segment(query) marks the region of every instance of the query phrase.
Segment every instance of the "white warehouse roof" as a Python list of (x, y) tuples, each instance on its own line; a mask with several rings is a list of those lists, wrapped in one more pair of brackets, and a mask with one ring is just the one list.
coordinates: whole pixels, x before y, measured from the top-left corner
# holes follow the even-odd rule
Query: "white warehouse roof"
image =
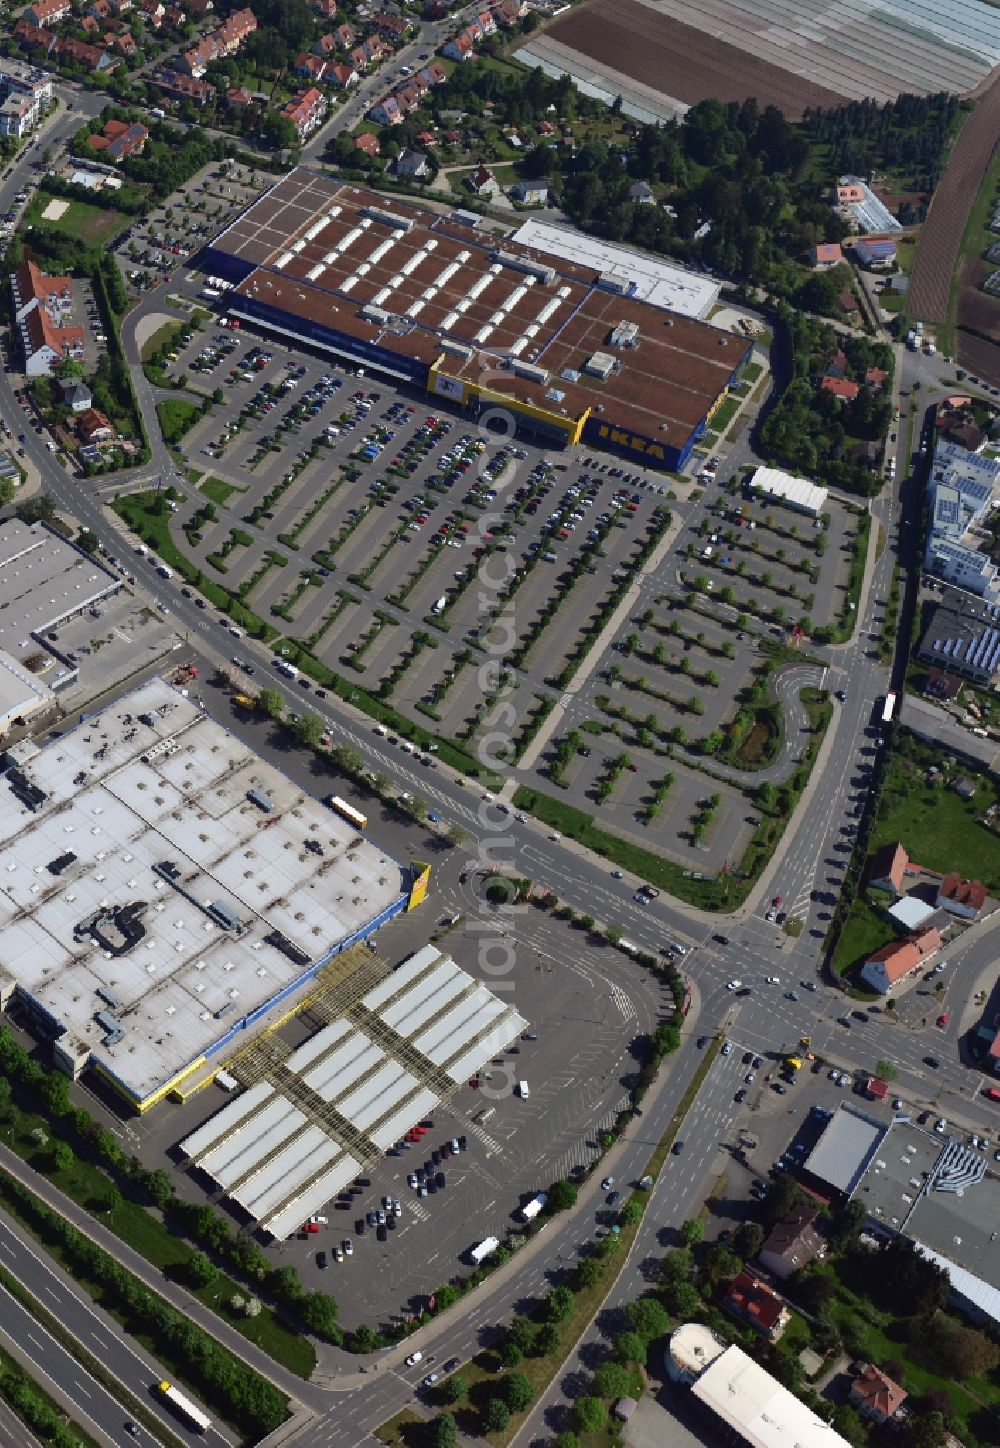
[(657, 257), (536, 219), (529, 219), (522, 224), (509, 240), (514, 243), (586, 268), (592, 268), (596, 274), (613, 276), (627, 283), (630, 294), (650, 305), (693, 318), (703, 318), (719, 296), (719, 284), (706, 274), (691, 271)]
[(738, 1347), (730, 1346), (709, 1364), (692, 1385), (691, 1392), (753, 1448), (848, 1448), (847, 1441)]
[[(15, 985), (31, 1012), (66, 1037), (76, 1057), (86, 1057), (135, 1104), (148, 1104), (184, 1071), (225, 1042), (350, 942), (368, 933), (403, 907), (404, 880), (400, 865), (261, 758), (162, 679), (153, 679), (50, 743), (0, 780), (0, 982)], [(271, 801), (266, 812), (250, 796)]]
[(852, 1106), (841, 1104), (830, 1119), (818, 1141), (803, 1164), (804, 1170), (846, 1194), (851, 1194), (889, 1129), (887, 1125)]
[(768, 495), (787, 502), (792, 506), (807, 512), (818, 515), (826, 505), (828, 494), (827, 489), (776, 469), (762, 466), (756, 469), (751, 481), (752, 487)]
[[(283, 1062), (283, 1090), (267, 1081), (257, 1082), (180, 1143), (180, 1150), (275, 1238), (289, 1235), (438, 1104), (449, 1080), (456, 1085), (487, 1062), (525, 1028), (526, 1021), (432, 945), (417, 951), (351, 1006), (291, 1052)], [(404, 1045), (378, 1044), (396, 1038)]]

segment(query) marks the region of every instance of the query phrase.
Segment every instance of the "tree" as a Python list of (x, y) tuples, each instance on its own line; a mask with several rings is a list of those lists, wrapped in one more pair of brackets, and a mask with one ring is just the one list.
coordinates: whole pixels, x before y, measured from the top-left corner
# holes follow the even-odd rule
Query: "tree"
[(688, 1248), (699, 1245), (704, 1239), (704, 1223), (699, 1219), (688, 1219), (682, 1225), (680, 1232), (681, 1239)]
[(457, 823), (451, 823), (444, 833), (443, 838), (453, 847), (458, 847), (464, 844), (468, 839), (468, 831), (461, 825)]
[(457, 1427), (455, 1419), (450, 1412), (441, 1412), (432, 1420), (428, 1437), (429, 1448), (454, 1448), (457, 1443)]
[(694, 1271), (694, 1261), (690, 1250), (678, 1248), (673, 1250), (666, 1254), (661, 1265), (661, 1275), (665, 1281), (680, 1280), (691, 1281)]
[(864, 1425), (858, 1412), (848, 1404), (842, 1403), (835, 1408), (831, 1420), (831, 1425), (840, 1435), (857, 1448), (863, 1448), (867, 1441), (867, 1435)]
[(629, 1303), (626, 1309), (626, 1320), (630, 1329), (648, 1341), (664, 1335), (670, 1327), (670, 1321), (667, 1313), (655, 1298), (643, 1297)]
[(928, 1316), (944, 1305), (949, 1289), (949, 1279), (946, 1271), (920, 1253), (911, 1242), (898, 1236), (875, 1258), (874, 1271), (880, 1282), (883, 1296), (890, 1297), (901, 1316)]
[(877, 1076), (890, 1083), (898, 1079), (899, 1072), (895, 1065), (886, 1058), (881, 1058), (876, 1063), (875, 1071)]
[(633, 1195), (625, 1203), (619, 1213), (619, 1222), (624, 1227), (637, 1225), (644, 1213), (644, 1199)]
[(293, 726), (293, 732), (299, 744), (307, 748), (316, 748), (325, 732), (326, 727), (322, 719), (315, 713), (307, 711), (296, 720)]
[(440, 1390), (445, 1401), (452, 1404), (462, 1401), (468, 1394), (468, 1382), (460, 1373), (456, 1373), (445, 1381)]
[(338, 768), (349, 776), (354, 777), (360, 772), (363, 763), (361, 754), (356, 748), (346, 745), (340, 745), (333, 751), (333, 756)]
[(588, 1256), (578, 1263), (576, 1270), (576, 1283), (582, 1289), (588, 1289), (596, 1286), (603, 1276), (604, 1268), (600, 1261), (592, 1256)]
[(533, 1346), (536, 1330), (536, 1326), (527, 1318), (518, 1316), (513, 1318), (507, 1329), (506, 1340), (519, 1348), (522, 1353), (529, 1351)]
[(559, 1285), (551, 1289), (545, 1301), (545, 1313), (547, 1321), (554, 1323), (565, 1321), (572, 1313), (574, 1302), (574, 1294), (568, 1287)]
[(47, 494), (39, 494), (18, 505), (15, 512), (19, 520), (29, 525), (39, 521), (51, 523), (55, 519), (57, 510), (55, 503)]
[(373, 1351), (380, 1346), (381, 1340), (377, 1332), (368, 1324), (362, 1324), (353, 1332), (353, 1344), (356, 1350), (361, 1353), (367, 1353)]
[(554, 1323), (546, 1323), (541, 1326), (537, 1332), (534, 1345), (536, 1354), (540, 1356), (546, 1356), (557, 1351), (561, 1340), (561, 1332), (559, 1326)]
[(934, 1344), (934, 1357), (938, 1359), (944, 1372), (957, 1380), (989, 1377), (1000, 1364), (1000, 1348), (984, 1333), (970, 1326), (960, 1325), (948, 1318), (935, 1323)]
[(664, 1300), (670, 1312), (677, 1317), (687, 1319), (695, 1316), (701, 1306), (701, 1296), (692, 1282), (679, 1280), (664, 1285)]
[(75, 1161), (75, 1155), (69, 1144), (63, 1141), (56, 1141), (53, 1145), (51, 1156), (54, 1171), (63, 1172), (71, 1170)]
[(594, 1392), (599, 1396), (606, 1399), (616, 1399), (626, 1394), (629, 1388), (629, 1375), (625, 1367), (614, 1361), (606, 1361), (596, 1369), (593, 1379)]
[[(559, 1433), (554, 1441), (554, 1448), (580, 1448), (580, 1441), (577, 1434), (571, 1430), (567, 1430)], [(537, 13), (532, 13), (531, 18), (538, 20)]]
[(607, 1419), (607, 1411), (605, 1405), (601, 1399), (595, 1396), (584, 1396), (577, 1400), (573, 1408), (573, 1420), (578, 1431), (582, 1433), (597, 1433), (605, 1426)]
[(483, 1413), (483, 1424), (486, 1432), (502, 1432), (507, 1428), (511, 1413), (502, 1397), (492, 1396), (487, 1401)]
[(628, 1330), (618, 1334), (614, 1340), (613, 1350), (616, 1361), (624, 1365), (634, 1363), (644, 1366), (647, 1358), (647, 1345), (645, 1339), (638, 1333)]
[(218, 1270), (206, 1255), (200, 1251), (192, 1254), (185, 1268), (185, 1273), (190, 1284), (196, 1289), (204, 1288), (214, 1284), (218, 1278)]
[(733, 1249), (743, 1260), (747, 1261), (755, 1257), (763, 1244), (765, 1234), (760, 1224), (751, 1220), (744, 1220), (737, 1227), (733, 1235), (732, 1241)]
[(552, 1212), (567, 1210), (571, 1209), (576, 1203), (578, 1193), (577, 1188), (574, 1184), (566, 1180), (561, 1180), (552, 1184), (548, 1194), (547, 1207)]
[(502, 1345), (499, 1351), (499, 1355), (504, 1368), (513, 1369), (520, 1365), (524, 1357), (524, 1351), (518, 1343), (508, 1338)]
[(337, 1305), (334, 1298), (322, 1291), (315, 1291), (308, 1294), (298, 1308), (304, 1324), (309, 1330), (317, 1335), (338, 1343), (342, 1335), (337, 1319)]
[(939, 1411), (931, 1411), (913, 1415), (904, 1426), (902, 1440), (906, 1448), (939, 1448), (944, 1441), (946, 1429), (945, 1419)]
[(272, 688), (263, 688), (258, 695), (258, 705), (271, 719), (278, 720), (283, 716), (286, 706), (285, 698), (279, 690)]
[(501, 1380), (501, 1384), (507, 1405), (512, 1413), (523, 1412), (529, 1407), (534, 1398), (534, 1390), (530, 1381), (525, 1374), (516, 1372), (509, 1372)]

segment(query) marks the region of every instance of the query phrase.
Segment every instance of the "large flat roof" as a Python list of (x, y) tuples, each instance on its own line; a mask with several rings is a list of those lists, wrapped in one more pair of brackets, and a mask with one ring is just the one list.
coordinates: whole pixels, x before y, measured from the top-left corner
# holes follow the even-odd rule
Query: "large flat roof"
[(738, 1347), (730, 1346), (712, 1361), (692, 1385), (691, 1392), (754, 1448), (843, 1448), (847, 1448), (847, 1441)]
[(803, 1169), (823, 1182), (846, 1194), (850, 1194), (878, 1148), (888, 1129), (886, 1124), (852, 1106), (841, 1104), (827, 1124), (816, 1145), (803, 1163)]
[[(381, 916), (403, 893), (401, 867), (159, 678), (114, 702), (0, 780), (0, 968), (55, 1024), (90, 1049), (91, 1058), (141, 1101), (218, 1043), (228, 1032)], [(271, 801), (267, 812), (247, 797), (252, 790)]]
[(694, 272), (654, 256), (535, 218), (528, 218), (510, 238), (512, 243), (603, 273), (619, 274), (626, 277), (634, 289), (633, 295), (645, 303), (694, 318), (703, 318), (719, 295), (719, 283), (703, 273)]
[[(577, 258), (525, 244), (514, 238), (489, 237), (454, 218), (430, 213), (297, 168), (278, 181), (210, 244), (210, 255), (226, 257), (248, 273), (230, 296), (233, 307), (244, 297), (285, 314), (293, 325), (318, 325), (429, 366), (444, 353), (442, 371), (481, 387), (486, 367), (491, 388), (571, 420), (588, 411), (667, 446), (681, 447), (711, 408), (752, 344), (681, 312), (705, 306), (702, 279), (625, 249), (615, 266), (607, 248), (580, 237)], [(615, 366), (592, 376), (585, 369), (594, 354), (604, 354)], [(662, 310), (668, 274), (676, 273), (672, 291), (682, 310)], [(635, 329), (628, 342), (612, 343), (611, 336), (620, 323)], [(639, 296), (625, 295), (633, 275), (639, 278)], [(644, 289), (660, 304), (640, 299)], [(528, 376), (517, 367), (538, 369)]]
[[(44, 640), (64, 620), (97, 604), (120, 587), (120, 580), (97, 560), (90, 557), (43, 524), (26, 525), (14, 517), (0, 525), (0, 647), (19, 664), (39, 652), (33, 634)], [(70, 669), (61, 663), (52, 672), (53, 682)]]

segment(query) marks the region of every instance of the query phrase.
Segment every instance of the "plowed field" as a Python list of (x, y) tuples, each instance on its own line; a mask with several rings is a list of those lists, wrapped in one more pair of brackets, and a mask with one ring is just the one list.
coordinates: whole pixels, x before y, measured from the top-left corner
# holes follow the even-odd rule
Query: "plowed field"
[(632, 0), (613, 0), (612, 4), (583, 6), (547, 29), (547, 37), (660, 92), (690, 105), (709, 96), (725, 101), (742, 101), (753, 96), (763, 104), (774, 104), (791, 119), (799, 119), (807, 106), (833, 107), (843, 102), (843, 95), (762, 60), (749, 57), (744, 50)]

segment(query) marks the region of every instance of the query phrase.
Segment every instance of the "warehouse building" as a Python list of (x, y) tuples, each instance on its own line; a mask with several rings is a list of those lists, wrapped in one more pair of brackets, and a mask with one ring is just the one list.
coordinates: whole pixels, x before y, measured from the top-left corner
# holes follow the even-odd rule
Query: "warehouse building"
[(749, 484), (754, 491), (783, 503), (790, 508), (818, 518), (826, 504), (828, 495), (827, 489), (770, 467), (760, 466), (754, 472)]
[(1000, 676), (1000, 604), (973, 597), (956, 589), (946, 588), (940, 600), (928, 604), (926, 626), (917, 649), (917, 656), (921, 661), (982, 686), (991, 686)]
[(569, 260), (546, 233), (521, 232), (505, 239), (485, 235), (458, 217), (435, 215), (298, 168), (273, 185), (204, 250), (204, 269), (236, 284), (225, 299), (230, 314), (292, 340), (397, 379), (461, 408), (469, 418), (507, 422), (551, 445), (585, 443), (668, 469), (681, 469), (749, 357), (753, 343), (659, 304), (673, 299), (690, 313), (705, 309), (699, 277), (655, 263), (674, 278), (638, 272), (645, 259), (624, 251), (620, 266), (581, 242), (577, 259)]
[(14, 1009), (51, 1046), (55, 1063), (73, 1077), (91, 1068), (135, 1110), (142, 1111), (226, 1053), (344, 949), (370, 935), (407, 905), (407, 873), (393, 860), (272, 767), (163, 680), (154, 678), (49, 744), (0, 777), (0, 1007)]
[(361, 993), (343, 1004), (343, 1012), (293, 1050), (278, 1036), (268, 1037), (268, 1077), (252, 1081), (253, 1059), (233, 1062), (233, 1072), (248, 1088), (179, 1144), (183, 1160), (205, 1174), (268, 1235), (281, 1240), (292, 1234), (465, 1081), (520, 1034), (527, 1022), (435, 947), (428, 944), (393, 969), (379, 961), (380, 979), (373, 985), (363, 970), (356, 975)]
[(703, 1324), (690, 1322), (680, 1326), (672, 1333), (666, 1355), (667, 1372), (672, 1381), (690, 1388), (693, 1397), (725, 1425), (734, 1439), (755, 1448), (847, 1448), (847, 1441), (739, 1347), (727, 1344)]

